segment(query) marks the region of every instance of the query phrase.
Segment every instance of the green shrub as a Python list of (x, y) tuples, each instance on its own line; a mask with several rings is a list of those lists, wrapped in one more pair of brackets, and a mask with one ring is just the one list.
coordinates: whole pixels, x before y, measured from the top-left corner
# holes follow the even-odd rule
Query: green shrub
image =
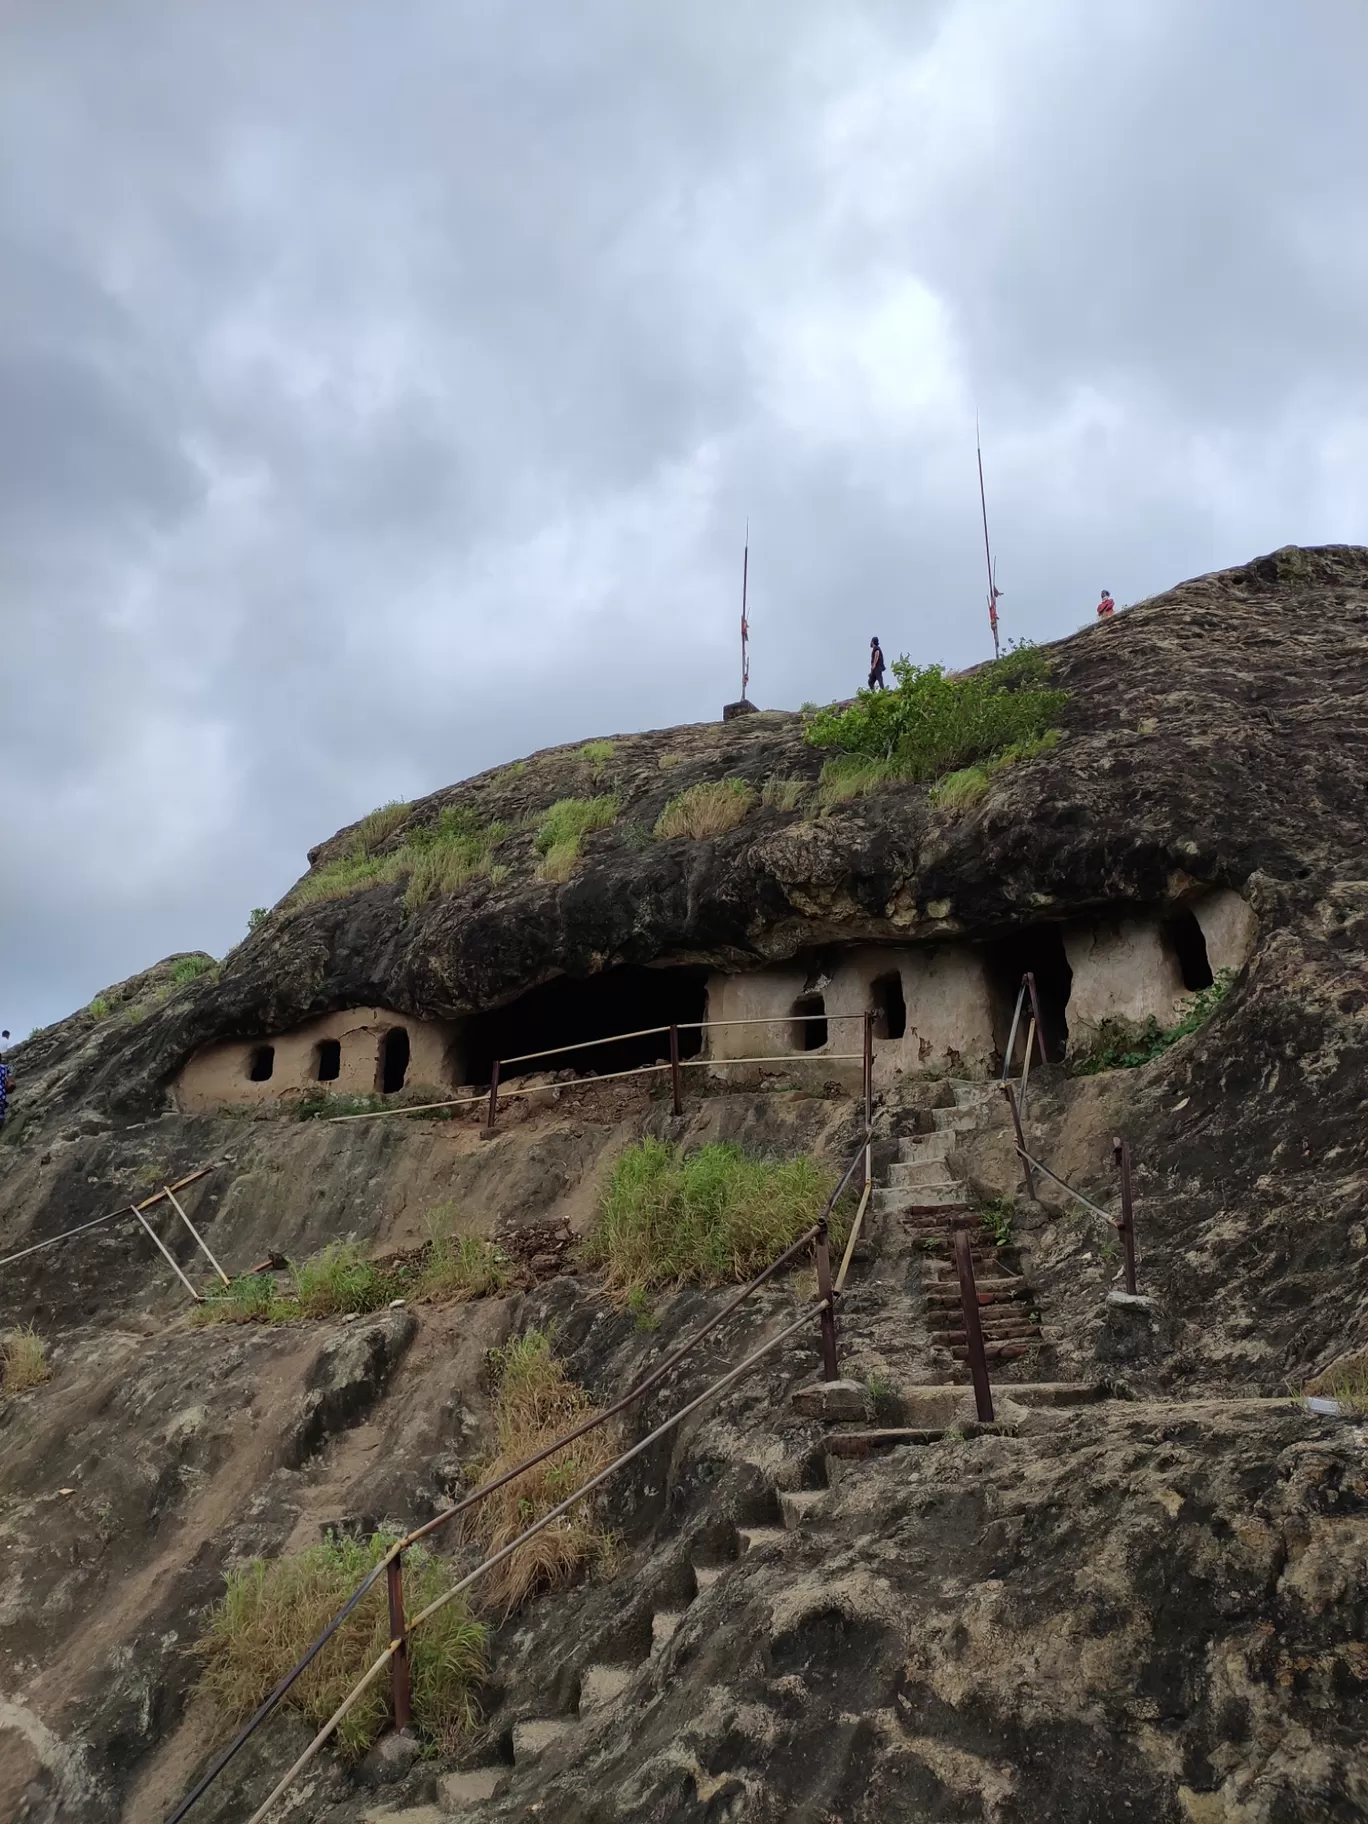
[(781, 1161), (758, 1158), (729, 1143), (712, 1143), (690, 1153), (648, 1138), (628, 1148), (615, 1163), (583, 1252), (587, 1262), (602, 1267), (608, 1288), (625, 1293), (688, 1283), (719, 1284), (750, 1278), (817, 1219), (831, 1190), (833, 1175), (807, 1156)]
[(1142, 1023), (1106, 1018), (1090, 1029), (1086, 1040), (1076, 1051), (1071, 1047), (1069, 1063), (1073, 1075), (1085, 1075), (1118, 1068), (1134, 1068), (1149, 1062), (1200, 1027), (1229, 995), (1237, 972), (1223, 968), (1210, 986), (1187, 997), (1181, 1017), (1173, 1026), (1161, 1027), (1153, 1015)]
[[(405, 903), (412, 909), (439, 894), (453, 892), (475, 877), (489, 873), (491, 851), (508, 833), (507, 826), (496, 822), (487, 824), (471, 806), (446, 806), (434, 821), (409, 828), (401, 845), (382, 855), (370, 852), (366, 842), (379, 839), (357, 832), (347, 852), (322, 864), (292, 888), (287, 902), (292, 909), (333, 898), (344, 897), (383, 881), (407, 880)], [(404, 808), (395, 806), (371, 814), (364, 824)]]
[(113, 1010), (113, 1005), (107, 996), (102, 994), (96, 996), (89, 1004), (86, 1011), (96, 1021), (108, 1018)]
[(208, 973), (215, 971), (217, 966), (213, 959), (204, 955), (192, 955), (180, 959), (172, 966), (171, 977), (174, 984), (178, 986), (185, 985)]
[(661, 813), (654, 828), (655, 837), (662, 840), (682, 836), (698, 840), (722, 835), (740, 824), (756, 802), (756, 794), (743, 779), (729, 778), (720, 781), (704, 782), (687, 789), (669, 801)]
[(193, 1315), (193, 1321), (200, 1323), (242, 1323), (283, 1321), (301, 1315), (297, 1301), (279, 1298), (275, 1278), (269, 1273), (238, 1275), (226, 1287), (219, 1281), (209, 1289), (202, 1304)]
[(609, 827), (617, 817), (620, 805), (616, 795), (606, 794), (590, 798), (565, 798), (555, 802), (539, 816), (533, 841), (535, 848), (542, 858), (538, 871), (542, 879), (563, 880), (569, 877), (580, 855), (582, 840), (586, 834)]
[[(299, 1554), (270, 1561), (256, 1559), (228, 1573), (226, 1590), (195, 1649), (205, 1663), (199, 1685), (230, 1723), (247, 1717), (299, 1658), (393, 1544), (396, 1535), (378, 1532), (365, 1542), (333, 1536)], [(409, 1644), (414, 1719), (422, 1733), (445, 1753), (457, 1751), (478, 1725), (475, 1693), (486, 1668), (487, 1629), (471, 1618), (464, 1597), (458, 1595), (413, 1632)], [(385, 1579), (381, 1576), (282, 1700), (315, 1727), (324, 1723), (390, 1639)], [(382, 1676), (374, 1681), (338, 1726), (338, 1744), (347, 1759), (360, 1759), (389, 1722), (390, 1680)], [(457, 1577), (457, 1567), (414, 1546), (403, 1555), (406, 1610), (412, 1615), (450, 1589)]]
[(249, 934), (254, 931), (268, 919), (269, 913), (268, 908), (258, 907), (251, 910), (248, 917), (248, 928)]
[(896, 767), (895, 777), (910, 781), (935, 779), (941, 773), (970, 766), (1046, 734), (1067, 699), (1067, 692), (1048, 686), (1046, 658), (1035, 650), (1023, 646), (963, 677), (948, 678), (942, 666), (914, 667), (904, 656), (893, 663), (896, 688), (884, 691), (862, 689), (851, 707), (827, 709), (814, 716), (804, 736), (811, 744)]
[(1011, 1242), (1014, 1211), (1013, 1199), (1009, 1196), (998, 1196), (988, 1201), (982, 1211), (982, 1220), (997, 1247), (1004, 1247)]

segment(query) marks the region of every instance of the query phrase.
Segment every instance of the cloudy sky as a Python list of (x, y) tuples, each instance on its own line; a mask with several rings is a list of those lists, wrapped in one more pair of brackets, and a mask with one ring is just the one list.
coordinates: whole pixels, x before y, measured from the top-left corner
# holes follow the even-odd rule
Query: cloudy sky
[(1006, 632), (1046, 639), (1084, 623), (1103, 583), (1123, 602), (1288, 542), (1368, 541), (1368, 108), (1368, 9), (1358, 0), (563, 0), (503, 8), (468, 0), (7, 0), (0, 13), (0, 1022), (20, 1036), (173, 949), (226, 950), (303, 869), (305, 847), (382, 801), (415, 795), (550, 743), (715, 716), (737, 690), (736, 627), (743, 525), (751, 523), (754, 700), (769, 707), (831, 698), (857, 685), (869, 633), (918, 658), (965, 662), (988, 650), (973, 434), (979, 410)]

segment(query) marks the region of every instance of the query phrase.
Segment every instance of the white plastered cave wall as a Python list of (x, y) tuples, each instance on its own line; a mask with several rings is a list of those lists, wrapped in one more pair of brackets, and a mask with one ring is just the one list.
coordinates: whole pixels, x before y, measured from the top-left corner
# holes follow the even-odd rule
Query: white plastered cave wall
[[(970, 945), (868, 946), (845, 952), (824, 974), (799, 962), (740, 976), (713, 974), (708, 983), (708, 1020), (747, 1022), (734, 1025), (709, 1025), (706, 1054), (716, 1061), (775, 1057), (828, 1065), (848, 1053), (839, 1073), (859, 1077), (864, 1013), (876, 1004), (875, 983), (893, 974), (900, 982), (905, 1010), (905, 1030), (901, 1038), (889, 1038), (881, 1020), (874, 1027), (875, 1083), (885, 1084), (902, 1074), (932, 1069), (979, 1076), (992, 1068), (995, 1057), (991, 993), (982, 953)], [(793, 1014), (795, 1002), (820, 994), (827, 1019), (827, 1041), (819, 1050), (805, 1051)]]
[[(462, 1079), (457, 1025), (449, 1022), (422, 1021), (378, 1007), (344, 1010), (308, 1021), (288, 1033), (251, 1040), (224, 1041), (204, 1048), (189, 1060), (176, 1083), (177, 1102), (184, 1113), (201, 1112), (228, 1104), (263, 1103), (316, 1088), (340, 1094), (374, 1093), (381, 1087), (381, 1062), (386, 1034), (399, 1027), (407, 1032), (411, 1047), (405, 1086), (425, 1084), (446, 1088)], [(319, 1082), (318, 1049), (324, 1040), (336, 1040), (340, 1047), (339, 1074), (334, 1080)], [(274, 1047), (272, 1075), (264, 1081), (251, 1080), (252, 1060), (262, 1045)]]
[(1066, 929), (1062, 935), (1072, 978), (1066, 1014), (1072, 1049), (1086, 1032), (1109, 1020), (1141, 1024), (1153, 1016), (1162, 1026), (1170, 1023), (1185, 991), (1177, 957), (1166, 944), (1159, 916), (1146, 914), (1096, 921)]
[(1237, 892), (1226, 888), (1213, 888), (1194, 896), (1187, 903), (1197, 920), (1205, 940), (1209, 962), (1214, 975), (1219, 975), (1222, 970), (1240, 970), (1252, 954), (1257, 934), (1257, 918), (1252, 908)]

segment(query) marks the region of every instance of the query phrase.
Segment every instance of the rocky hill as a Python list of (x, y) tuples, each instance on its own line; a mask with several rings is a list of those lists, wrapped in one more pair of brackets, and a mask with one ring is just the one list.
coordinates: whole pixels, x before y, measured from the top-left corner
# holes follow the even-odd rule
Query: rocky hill
[[(413, 1524), (441, 1508), (491, 1434), (486, 1351), (552, 1321), (577, 1380), (607, 1402), (721, 1296), (688, 1288), (663, 1299), (645, 1331), (575, 1258), (613, 1157), (642, 1134), (844, 1162), (859, 1114), (839, 1085), (692, 1087), (682, 1119), (641, 1083), (590, 1086), (517, 1109), (491, 1138), (474, 1121), (302, 1122), (284, 1105), (181, 1113), (177, 1077), (208, 1046), (281, 1034), (325, 1014), (372, 1006), (439, 1023), (487, 1015), (546, 983), (638, 967), (745, 972), (850, 945), (998, 943), (1019, 929), (1170, 903), (1196, 887), (1234, 890), (1257, 916), (1255, 949), (1210, 1019), (1145, 1063), (1082, 1076), (1058, 1062), (1039, 1072), (1027, 1139), (1088, 1195), (1114, 1205), (1110, 1135), (1124, 1132), (1135, 1154), (1144, 1309), (1107, 1302), (1118, 1266), (1052, 1188), (1026, 1200), (1006, 1126), (955, 1122), (947, 1080), (906, 1081), (881, 1096), (880, 1173), (936, 1132), (966, 1197), (1012, 1213), (1002, 1262), (1039, 1317), (1000, 1436), (940, 1423), (933, 1441), (849, 1461), (788, 1395), (815, 1371), (810, 1344), (792, 1345), (605, 1501), (617, 1570), (543, 1599), (495, 1628), (483, 1740), (449, 1765), (399, 1767), (383, 1789), (329, 1761), (287, 1816), (358, 1821), (437, 1805), (470, 1818), (634, 1819), (1331, 1821), (1367, 1814), (1368, 1437), (1287, 1397), (1368, 1344), (1368, 550), (1290, 549), (1187, 584), (1048, 649), (1053, 681), (1067, 692), (1058, 744), (994, 775), (980, 803), (954, 810), (918, 783), (824, 793), (802, 714), (779, 712), (550, 750), (348, 828), (310, 853), (310, 870), (228, 958), (175, 957), (8, 1053), (19, 1087), (0, 1150), (0, 1255), (17, 1254), (208, 1166), (184, 1203), (231, 1272), (348, 1237), (389, 1256), (416, 1247), (435, 1205), (508, 1248), (519, 1274), (505, 1295), (339, 1320), (189, 1329), (182, 1294), (135, 1224), (115, 1221), (0, 1266), (0, 1320), (46, 1337), (53, 1378), (0, 1401), (0, 1814), (26, 1819), (158, 1820), (222, 1735), (187, 1653), (231, 1563), (297, 1549), (329, 1525)], [(964, 1373), (935, 1350), (935, 1284), (891, 1217), (862, 1250), (842, 1315), (846, 1363), (912, 1430), (926, 1387)], [(192, 1817), (246, 1817), (293, 1751), (280, 1721)], [(731, 778), (749, 787), (744, 817), (716, 836), (670, 835), (660, 816), (683, 791)], [(728, 1363), (793, 1309), (787, 1284), (721, 1334)], [(548, 812), (611, 799), (568, 844)], [(654, 1417), (707, 1378), (691, 1362), (655, 1398)], [(1111, 1395), (1056, 1409), (1035, 1382)], [(479, 1799), (439, 1780), (494, 1767)], [(192, 1241), (161, 1229), (181, 1265), (195, 1273)]]

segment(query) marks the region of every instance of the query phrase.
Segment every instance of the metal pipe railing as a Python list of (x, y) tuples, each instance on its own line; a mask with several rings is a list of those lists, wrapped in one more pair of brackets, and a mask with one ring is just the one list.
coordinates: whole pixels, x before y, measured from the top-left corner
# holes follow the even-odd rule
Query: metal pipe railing
[[(828, 1198), (821, 1216), (630, 1390), (607, 1408), (597, 1413), (396, 1541), (303, 1655), (232, 1738), (165, 1822), (178, 1824), (249, 1739), (269, 1717), (357, 1604), (408, 1548), (441, 1529), (492, 1494), (639, 1402), (759, 1289), (824, 1234), (836, 1203), (865, 1154), (868, 1131)], [(834, 1292), (784, 1335), (830, 1309), (837, 1296)], [(824, 1369), (827, 1363), (824, 1331), (822, 1339)], [(401, 1698), (395, 1689), (396, 1710)]]

